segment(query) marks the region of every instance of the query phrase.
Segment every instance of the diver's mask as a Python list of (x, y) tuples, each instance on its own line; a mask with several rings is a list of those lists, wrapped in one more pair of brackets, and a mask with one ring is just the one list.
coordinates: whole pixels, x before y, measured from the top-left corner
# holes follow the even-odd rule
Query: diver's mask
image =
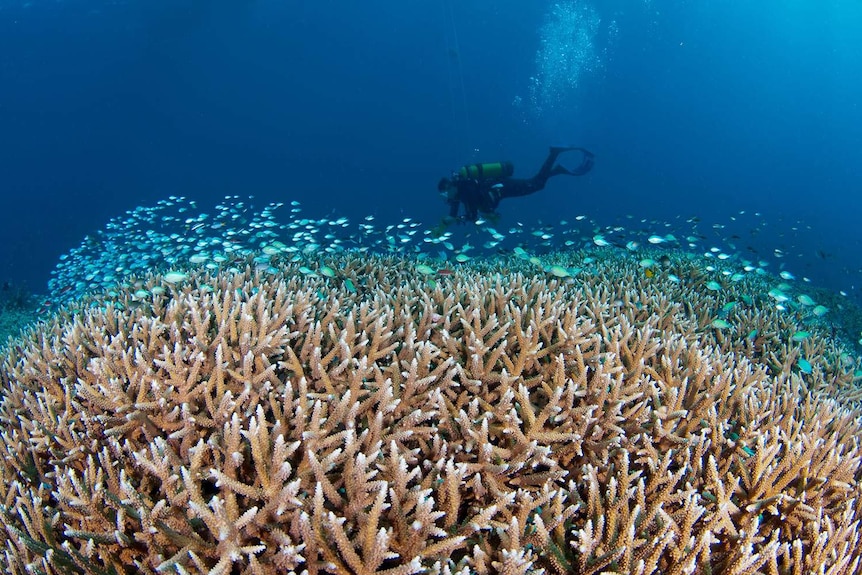
[(457, 185), (456, 181), (457, 175), (454, 171), (451, 178), (442, 178), (438, 183), (438, 191), (441, 198), (448, 200), (454, 199), (457, 195)]

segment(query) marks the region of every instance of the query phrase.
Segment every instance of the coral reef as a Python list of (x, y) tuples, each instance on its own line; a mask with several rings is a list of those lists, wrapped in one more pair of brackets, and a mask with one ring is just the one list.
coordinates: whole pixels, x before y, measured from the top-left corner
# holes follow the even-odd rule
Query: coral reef
[[(860, 567), (860, 424), (852, 363), (823, 329), (800, 339), (797, 314), (778, 311), (761, 297), (730, 307), (756, 278), (714, 292), (702, 287), (711, 278), (686, 261), (675, 262), (681, 282), (645, 277), (636, 264), (607, 258), (586, 275), (561, 280), (525, 270), (518, 261), (470, 264), (429, 282), (409, 259), (346, 256), (331, 264), (337, 276), (303, 275), (291, 263), (268, 275), (255, 270), (195, 272), (176, 284), (151, 275), (105, 299), (59, 315), (7, 348), (0, 371), (0, 496), (5, 570), (10, 573), (310, 573), (362, 574), (461, 573), (724, 573), (856, 573)], [(719, 309), (726, 310), (727, 329), (712, 323)]]

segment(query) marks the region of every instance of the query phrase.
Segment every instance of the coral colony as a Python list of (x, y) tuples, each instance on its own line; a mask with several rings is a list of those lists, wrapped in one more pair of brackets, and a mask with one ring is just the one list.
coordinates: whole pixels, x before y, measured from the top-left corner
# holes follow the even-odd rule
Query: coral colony
[[(9, 343), (2, 354), (0, 501), (5, 572), (20, 574), (301, 574), (683, 574), (852, 574), (860, 571), (860, 478), (859, 362), (825, 320), (832, 312), (783, 278), (746, 269), (736, 258), (706, 258), (674, 249), (600, 246), (590, 229), (587, 244), (539, 254), (524, 243), (507, 255), (466, 257), (463, 248), (446, 258), (402, 250), (363, 249), (359, 241), (338, 240), (329, 223), (295, 221), (290, 233), (252, 217), (242, 230), (227, 217), (218, 242), (211, 221), (191, 219), (174, 243), (162, 242), (174, 232), (146, 230), (142, 217), (131, 216), (129, 248), (108, 230), (66, 257), (51, 285), (57, 298), (72, 292), (78, 299)], [(147, 269), (125, 270), (141, 258), (127, 257), (144, 250), (151, 255)], [(434, 250), (450, 240), (434, 235)]]

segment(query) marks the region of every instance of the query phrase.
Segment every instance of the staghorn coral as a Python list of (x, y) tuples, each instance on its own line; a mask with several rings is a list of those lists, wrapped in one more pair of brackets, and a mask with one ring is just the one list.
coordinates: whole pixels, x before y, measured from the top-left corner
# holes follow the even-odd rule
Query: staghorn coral
[[(853, 573), (859, 571), (860, 421), (853, 402), (858, 394), (837, 345), (817, 333), (804, 343), (790, 341), (795, 318), (756, 303), (732, 311), (733, 331), (710, 329), (711, 313), (733, 296), (704, 293), (697, 282), (643, 281), (634, 265), (608, 258), (591, 277), (562, 283), (513, 268), (494, 273), (478, 264), (429, 285), (416, 277), (407, 259), (344, 259), (336, 267), (360, 289), (346, 289), (339, 280), (299, 275), (289, 264), (270, 277), (252, 271), (193, 274), (185, 284), (142, 301), (130, 290), (35, 329), (6, 351), (0, 374), (2, 544), (8, 573), (335, 573), (339, 574), (482, 573)], [(809, 376), (793, 370), (801, 352), (820, 357)], [(743, 335), (755, 321), (763, 338), (757, 350)], [(163, 280), (157, 276), (144, 280), (150, 289)]]

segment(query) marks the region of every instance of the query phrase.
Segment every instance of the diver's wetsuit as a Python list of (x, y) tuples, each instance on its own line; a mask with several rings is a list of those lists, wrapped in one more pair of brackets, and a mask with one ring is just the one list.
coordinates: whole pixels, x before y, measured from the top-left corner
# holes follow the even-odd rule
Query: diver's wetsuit
[[(578, 176), (586, 174), (593, 168), (594, 158), (592, 153), (582, 148), (552, 147), (547, 158), (536, 175), (529, 179), (507, 178), (477, 180), (466, 178), (457, 178), (453, 181), (457, 191), (448, 198), (450, 218), (457, 218), (460, 204), (464, 205), (465, 216), (468, 220), (475, 221), (479, 212), (488, 213), (494, 212), (503, 198), (526, 196), (543, 189), (550, 177), (561, 174)], [(570, 170), (560, 165), (554, 165), (558, 156), (565, 151), (580, 150), (584, 155), (581, 165), (576, 170)]]

